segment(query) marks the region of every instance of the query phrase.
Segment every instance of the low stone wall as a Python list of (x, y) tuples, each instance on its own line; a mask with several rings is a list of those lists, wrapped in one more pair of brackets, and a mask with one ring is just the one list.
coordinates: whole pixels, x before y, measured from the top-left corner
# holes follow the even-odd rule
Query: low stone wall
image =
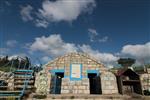
[[(8, 83), (8, 88), (6, 89), (10, 90), (14, 90), (14, 75), (10, 73), (12, 72), (6, 72), (0, 71), (0, 79), (5, 80), (6, 83)], [(2, 85), (3, 85), (3, 84), (2, 83)]]
[(102, 73), (100, 77), (101, 77), (101, 82), (102, 90), (102, 94), (118, 94), (118, 90), (116, 78), (114, 74), (110, 72), (106, 72)]
[(64, 78), (62, 79), (61, 94), (66, 94), (70, 93), (71, 94), (90, 94), (89, 83), (89, 79), (87, 78), (83, 78), (82, 80), (78, 81), (70, 81), (70, 79), (68, 78)]
[(9, 80), (8, 81), (8, 89), (10, 90), (14, 90), (14, 76), (11, 76)]

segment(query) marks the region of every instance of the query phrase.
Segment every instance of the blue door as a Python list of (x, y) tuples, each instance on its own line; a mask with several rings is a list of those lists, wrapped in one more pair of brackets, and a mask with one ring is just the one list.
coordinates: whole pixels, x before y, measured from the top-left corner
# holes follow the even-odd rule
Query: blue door
[(64, 78), (64, 73), (60, 72), (56, 72), (52, 77), (51, 81), (50, 92), (52, 94), (60, 94), (61, 92), (61, 83), (63, 76)]

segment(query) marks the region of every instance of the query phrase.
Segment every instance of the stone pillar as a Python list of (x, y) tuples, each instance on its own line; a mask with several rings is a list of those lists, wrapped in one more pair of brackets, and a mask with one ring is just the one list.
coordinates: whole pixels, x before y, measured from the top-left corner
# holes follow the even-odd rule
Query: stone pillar
[(101, 82), (102, 94), (118, 94), (118, 90), (116, 78), (114, 74), (110, 72), (103, 72), (100, 77), (101, 77)]
[(48, 85), (48, 81), (47, 72), (46, 74), (45, 70), (44, 70), (40, 71), (40, 72), (36, 74), (35, 85), (36, 89), (36, 93), (41, 94), (47, 94)]

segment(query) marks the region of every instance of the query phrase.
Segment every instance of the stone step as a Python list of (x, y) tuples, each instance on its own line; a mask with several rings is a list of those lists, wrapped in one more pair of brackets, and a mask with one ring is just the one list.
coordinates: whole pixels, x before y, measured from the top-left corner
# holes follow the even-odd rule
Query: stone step
[(15, 71), (16, 72), (35, 72), (32, 70), (28, 70), (24, 69), (20, 69)]
[[(15, 86), (13, 87), (15, 88), (24, 88), (24, 85), (17, 85)], [(30, 85), (26, 86), (26, 88), (34, 88), (34, 86), (33, 85)]]
[[(15, 82), (13, 83), (15, 84), (24, 84), (24, 81), (17, 81)], [(30, 80), (26, 83), (31, 84), (33, 84), (35, 82), (31, 80), (30, 82)]]
[(15, 75), (14, 78), (32, 78), (34, 76), (30, 75)]
[[(15, 80), (14, 84), (15, 83), (24, 83), (24, 80)], [(34, 80), (28, 80), (28, 83), (34, 83)]]
[(34, 79), (34, 76), (30, 77), (16, 77), (13, 79), (18, 80), (26, 80), (30, 79), (30, 80)]
[(7, 91), (0, 91), (0, 93), (20, 93), (22, 91), (11, 91), (5, 90)]
[(4, 96), (0, 96), (0, 100), (4, 100), (7, 99), (12, 100), (17, 99), (17, 100), (21, 97), (19, 96), (7, 96), (9, 95), (6, 96), (2, 95)]

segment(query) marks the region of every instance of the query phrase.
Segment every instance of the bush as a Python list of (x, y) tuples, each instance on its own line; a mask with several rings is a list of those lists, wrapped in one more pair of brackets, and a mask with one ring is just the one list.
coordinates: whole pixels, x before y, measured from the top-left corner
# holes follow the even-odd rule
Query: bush
[(15, 71), (17, 69), (13, 67), (12, 68), (11, 71), (10, 69), (11, 67), (10, 66), (6, 66), (4, 67), (0, 67), (0, 71), (5, 71), (3, 72)]
[(37, 94), (33, 96), (33, 98), (40, 99), (44, 99), (48, 96), (47, 95)]
[(150, 95), (150, 91), (148, 90), (144, 90), (144, 95)]

